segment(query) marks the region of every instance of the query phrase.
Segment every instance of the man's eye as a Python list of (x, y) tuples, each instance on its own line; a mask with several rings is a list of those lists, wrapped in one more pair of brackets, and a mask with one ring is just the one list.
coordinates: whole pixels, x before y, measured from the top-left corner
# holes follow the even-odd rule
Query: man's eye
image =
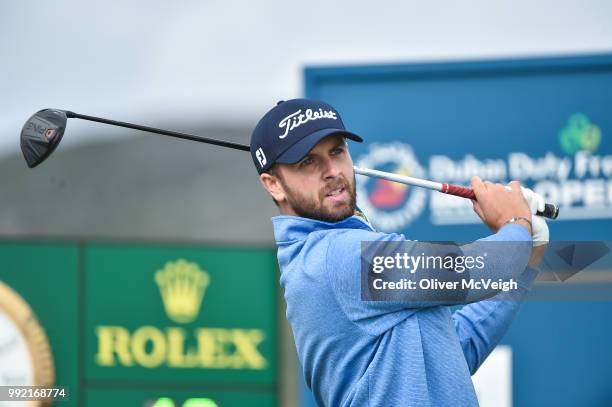
[(307, 158), (303, 160), (300, 164), (302, 166), (310, 165), (313, 161), (313, 159), (311, 158)]
[(337, 154), (341, 154), (344, 150), (342, 147), (338, 147), (333, 150), (332, 149), (332, 154), (337, 155)]

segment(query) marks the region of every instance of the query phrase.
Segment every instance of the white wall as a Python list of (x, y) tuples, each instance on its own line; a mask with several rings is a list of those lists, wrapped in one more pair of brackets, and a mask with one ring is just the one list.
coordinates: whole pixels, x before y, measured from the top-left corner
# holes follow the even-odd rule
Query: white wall
[[(602, 0), (424, 1), (313, 0), (309, 2), (260, 0), (255, 2), (230, 0), (168, 1), (154, 0), (85, 2), (72, 0), (36, 1), (3, 2), (0, 12), (0, 157), (18, 152), (18, 133), (29, 115), (44, 107), (62, 108), (95, 115), (186, 129), (189, 123), (229, 127), (250, 126), (278, 100), (299, 96), (302, 92), (302, 69), (305, 65), (456, 60), (524, 56), (559, 55), (612, 51), (612, 2)], [(70, 121), (71, 132), (80, 134), (66, 138), (62, 145), (88, 140), (85, 130), (95, 125)]]

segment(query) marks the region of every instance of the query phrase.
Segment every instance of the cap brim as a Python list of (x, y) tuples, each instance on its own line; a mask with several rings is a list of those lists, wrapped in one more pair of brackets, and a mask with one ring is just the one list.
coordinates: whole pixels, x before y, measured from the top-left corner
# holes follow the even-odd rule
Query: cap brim
[(330, 128), (316, 131), (298, 141), (279, 156), (275, 161), (276, 163), (287, 164), (294, 164), (298, 162), (308, 154), (316, 145), (319, 141), (328, 136), (335, 134), (337, 134), (357, 142), (361, 142), (364, 140), (355, 134), (341, 129), (328, 129)]

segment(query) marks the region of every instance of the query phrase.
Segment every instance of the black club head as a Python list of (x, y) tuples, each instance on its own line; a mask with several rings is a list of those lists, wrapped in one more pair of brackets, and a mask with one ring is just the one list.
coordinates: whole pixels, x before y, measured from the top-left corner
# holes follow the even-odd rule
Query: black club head
[(64, 111), (52, 109), (45, 109), (37, 112), (26, 121), (21, 132), (20, 141), (22, 152), (29, 168), (35, 167), (47, 158), (55, 149), (61, 140), (65, 130), (67, 122), (67, 116)]

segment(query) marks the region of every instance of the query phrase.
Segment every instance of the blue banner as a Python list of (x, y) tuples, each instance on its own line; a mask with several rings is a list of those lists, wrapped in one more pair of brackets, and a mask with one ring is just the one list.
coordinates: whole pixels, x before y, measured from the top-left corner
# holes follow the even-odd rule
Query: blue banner
[[(339, 110), (348, 129), (362, 136), (364, 144), (351, 143), (350, 147), (355, 165), (442, 182), (468, 185), (473, 174), (496, 183), (517, 179), (561, 208), (559, 220), (550, 224), (553, 239), (607, 239), (612, 224), (612, 56), (593, 57), (447, 64), (378, 66), (334, 68), (310, 68), (305, 71), (307, 97), (325, 100)], [(379, 230), (404, 232), (406, 237), (427, 240), (466, 240), (486, 233), (468, 200), (418, 188), (358, 175), (358, 203)]]
[[(305, 73), (306, 97), (325, 100), (340, 112), (347, 129), (364, 137), (364, 144), (348, 143), (355, 165), (421, 178), (468, 186), (473, 175), (494, 182), (506, 182), (516, 179), (560, 207), (559, 219), (548, 223), (552, 240), (611, 240), (612, 219), (612, 55), (582, 57), (454, 63), (306, 68)], [(473, 379), (482, 405), (557, 406), (592, 405), (611, 405), (612, 354), (610, 350), (612, 303), (608, 301), (527, 301), (497, 351), (483, 375), (497, 384), (482, 381), (483, 377)], [(374, 178), (357, 175), (359, 206), (379, 230), (401, 232), (409, 239), (436, 241), (472, 241), (490, 233), (473, 212), (469, 200)], [(571, 292), (571, 298), (593, 298), (580, 295), (580, 290), (609, 289), (610, 281), (575, 281), (574, 277), (564, 280), (563, 287)], [(305, 391), (304, 405), (310, 405)]]

